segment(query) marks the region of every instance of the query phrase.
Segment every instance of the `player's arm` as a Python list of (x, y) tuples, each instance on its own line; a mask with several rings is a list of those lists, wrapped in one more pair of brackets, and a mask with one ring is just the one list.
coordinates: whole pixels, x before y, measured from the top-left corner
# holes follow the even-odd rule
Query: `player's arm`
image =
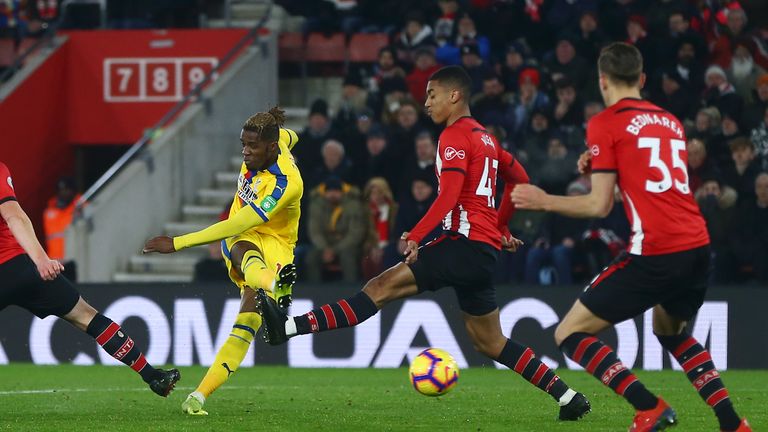
[(614, 190), (616, 183), (616, 172), (592, 172), (592, 188), (589, 194), (580, 196), (560, 196), (548, 194), (536, 186), (530, 185), (519, 185), (515, 187), (510, 198), (517, 208), (535, 210), (541, 210), (558, 213), (568, 217), (583, 218), (601, 218), (606, 216), (613, 206)]
[(284, 128), (280, 128), (279, 133), (279, 141), (283, 142), (287, 147), (290, 151), (297, 144), (299, 140), (298, 136), (296, 132), (290, 129)]
[(268, 222), (270, 215), (278, 213), (291, 202), (298, 199), (298, 186), (286, 184), (284, 189), (278, 184), (259, 204), (252, 202), (235, 213), (226, 220), (217, 223), (199, 231), (172, 238), (165, 236), (161, 236), (150, 239), (144, 246), (143, 253), (157, 252), (162, 253), (171, 253), (187, 248), (222, 240), (242, 233), (252, 228)]
[(499, 175), (505, 182), (505, 187), (502, 195), (502, 199), (498, 210), (497, 221), (497, 226), (502, 236), (502, 245), (505, 249), (515, 252), (523, 243), (521, 240), (514, 238), (509, 231), (508, 225), (515, 211), (515, 206), (511, 199), (505, 199), (510, 196), (516, 185), (529, 183), (530, 179), (522, 165), (508, 152), (499, 147)]
[(412, 230), (404, 235), (403, 238), (407, 242), (407, 246), (404, 252), (405, 258), (405, 262), (409, 264), (415, 262), (417, 258), (418, 245), (428, 233), (438, 225), (449, 211), (455, 207), (460, 195), (465, 176), (465, 172), (456, 168), (444, 168), (441, 173), (439, 185), (439, 192), (437, 197), (427, 212)]
[(15, 199), (8, 199), (0, 205), (0, 215), (5, 221), (11, 232), (18, 242), (30, 257), (36, 265), (41, 277), (45, 280), (53, 280), (64, 268), (62, 264), (55, 260), (50, 259), (36, 237), (33, 226), (28, 216)]
[(405, 262), (410, 264), (417, 259), (418, 245), (428, 233), (432, 231), (442, 220), (449, 211), (455, 207), (460, 195), (471, 156), (471, 148), (469, 140), (466, 136), (455, 130), (447, 129), (441, 135), (437, 150), (440, 157), (441, 163), (438, 191), (438, 195), (428, 211), (410, 232), (404, 233), (401, 239), (406, 240)]

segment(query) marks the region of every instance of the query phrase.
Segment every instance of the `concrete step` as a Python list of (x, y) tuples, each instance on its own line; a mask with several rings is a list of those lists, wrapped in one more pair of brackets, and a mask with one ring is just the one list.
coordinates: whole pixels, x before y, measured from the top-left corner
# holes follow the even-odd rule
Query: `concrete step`
[(217, 188), (229, 188), (234, 191), (237, 187), (237, 180), (239, 176), (239, 172), (235, 171), (229, 172), (217, 172), (215, 175), (215, 183)]
[(241, 3), (233, 3), (231, 6), (231, 16), (233, 19), (248, 20), (257, 20), (264, 16), (269, 8), (268, 4), (261, 2), (243, 2)]
[(218, 220), (222, 210), (222, 206), (200, 205), (188, 205), (190, 204), (182, 206), (182, 217), (185, 222), (199, 222), (212, 223)]
[(289, 107), (282, 107), (285, 112), (287, 119), (299, 119), (304, 120), (308, 117), (309, 113), (309, 108), (296, 106)]
[(176, 254), (162, 255), (153, 254), (151, 255), (135, 255), (130, 258), (128, 268), (131, 273), (177, 274), (187, 275), (194, 270), (194, 266), (198, 262), (199, 258), (191, 256), (176, 256)]
[(193, 279), (193, 275), (191, 272), (188, 274), (172, 274), (150, 273), (138, 273), (118, 272), (113, 275), (113, 282), (134, 283), (190, 283)]
[(239, 155), (237, 156), (233, 156), (230, 160), (230, 167), (238, 172), (240, 172), (240, 170), (242, 166), (243, 160), (243, 156)]
[(164, 227), (166, 234), (173, 237), (192, 232), (195, 232), (203, 229), (209, 226), (211, 223), (201, 222), (183, 222), (175, 221), (166, 223)]
[(202, 189), (198, 190), (197, 195), (198, 202), (203, 205), (214, 205), (219, 206), (220, 211), (223, 210), (224, 206), (231, 204), (234, 196), (234, 188), (227, 189)]

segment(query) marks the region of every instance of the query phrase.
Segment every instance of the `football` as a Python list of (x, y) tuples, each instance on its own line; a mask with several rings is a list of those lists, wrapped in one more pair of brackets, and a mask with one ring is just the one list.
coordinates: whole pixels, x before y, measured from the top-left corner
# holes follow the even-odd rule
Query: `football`
[(412, 362), (409, 369), (409, 374), (410, 380), (414, 388), (420, 393), (427, 396), (440, 396), (447, 393), (456, 386), (459, 376), (459, 369), (453, 357), (445, 351), (437, 348), (428, 348), (421, 352)]

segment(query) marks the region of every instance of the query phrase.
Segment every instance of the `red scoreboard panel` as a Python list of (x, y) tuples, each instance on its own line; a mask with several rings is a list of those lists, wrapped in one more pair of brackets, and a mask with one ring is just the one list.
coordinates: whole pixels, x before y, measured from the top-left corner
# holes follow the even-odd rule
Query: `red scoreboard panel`
[(129, 102), (171, 102), (181, 100), (184, 95), (201, 81), (207, 73), (217, 65), (218, 61), (216, 57), (168, 57), (166, 58), (106, 58), (103, 63), (104, 71), (104, 101), (112, 103)]

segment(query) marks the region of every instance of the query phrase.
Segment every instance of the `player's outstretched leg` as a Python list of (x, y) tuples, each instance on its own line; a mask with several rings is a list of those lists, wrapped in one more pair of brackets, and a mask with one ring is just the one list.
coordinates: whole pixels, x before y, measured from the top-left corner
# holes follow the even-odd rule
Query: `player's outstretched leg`
[(182, 404), (182, 411), (191, 415), (205, 415), (209, 414), (202, 407), (209, 396), (229, 379), (237, 370), (249, 349), (252, 341), (261, 325), (261, 318), (258, 313), (247, 311), (255, 309), (253, 297), (254, 293), (249, 287), (245, 287), (242, 294), (243, 298), (240, 312), (237, 316), (229, 336), (225, 342), (219, 349), (213, 362), (195, 391), (190, 394)]
[(591, 334), (578, 332), (570, 335), (564, 339), (560, 345), (560, 349), (573, 360), (585, 368), (585, 370), (627, 400), (637, 410), (630, 432), (641, 431), (658, 431), (677, 424), (676, 413), (664, 400), (653, 395), (645, 387), (637, 378), (618, 358), (613, 350)]
[(113, 357), (127, 365), (137, 372), (156, 394), (165, 397), (172, 391), (175, 385), (180, 379), (180, 373), (177, 369), (163, 370), (152, 367), (146, 360), (143, 353), (135, 346), (134, 342), (119, 325), (103, 315), (97, 313), (87, 326), (86, 332), (93, 337), (102, 348)]
[(709, 353), (697, 340), (684, 330), (680, 335), (668, 336), (656, 335), (661, 345), (673, 355), (681, 366), (701, 397), (714, 411), (717, 417), (722, 431), (751, 431), (746, 419), (740, 419), (733, 406), (727, 390), (722, 382)]
[[(548, 367), (535, 357), (534, 352), (529, 348), (505, 337), (502, 331), (499, 316), (499, 310), (496, 306), (495, 301), (486, 303), (480, 308), (480, 302), (469, 304), (465, 302), (462, 308), (465, 327), (477, 351), (513, 370), (529, 382), (554, 398), (560, 407), (559, 420), (577, 420), (592, 410), (589, 403), (584, 395), (573, 390)], [(458, 294), (466, 291), (457, 290)]]
[(584, 395), (573, 390), (551, 369), (538, 359), (530, 348), (508, 339), (503, 349), (495, 360), (515, 371), (532, 384), (553, 397), (560, 405), (559, 420), (574, 421), (579, 419), (591, 411), (591, 405)]
[(366, 320), (377, 313), (379, 309), (366, 292), (361, 291), (349, 298), (340, 300), (332, 304), (326, 304), (317, 309), (300, 316), (290, 317), (268, 296), (264, 290), (259, 289), (256, 296), (258, 307), (262, 314), (264, 322), (264, 340), (271, 345), (278, 345), (284, 343), (291, 337), (298, 335), (354, 326)]

